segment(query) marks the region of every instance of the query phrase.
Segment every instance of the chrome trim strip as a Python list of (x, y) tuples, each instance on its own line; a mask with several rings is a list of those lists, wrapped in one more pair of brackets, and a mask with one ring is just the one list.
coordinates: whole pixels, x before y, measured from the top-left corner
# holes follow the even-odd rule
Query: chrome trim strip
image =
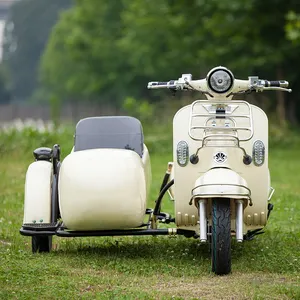
[(199, 215), (200, 233), (200, 242), (206, 242), (207, 240), (207, 225), (206, 208), (207, 200), (205, 199), (200, 199), (198, 203), (199, 203)]
[(270, 193), (268, 199), (268, 201), (270, 201), (275, 191), (276, 190), (272, 187), (270, 187)]
[(242, 242), (243, 240), (243, 201), (241, 200), (236, 200), (236, 238), (237, 242)]
[[(199, 185), (198, 186), (193, 188), (192, 190), (192, 194), (194, 190), (200, 187), (211, 186), (228, 186), (241, 187), (246, 189), (249, 193), (250, 196), (251, 194), (251, 190), (247, 187), (245, 185), (231, 184), (230, 183), (226, 184), (213, 183), (209, 184), (205, 184)], [(220, 193), (215, 193), (218, 194)]]

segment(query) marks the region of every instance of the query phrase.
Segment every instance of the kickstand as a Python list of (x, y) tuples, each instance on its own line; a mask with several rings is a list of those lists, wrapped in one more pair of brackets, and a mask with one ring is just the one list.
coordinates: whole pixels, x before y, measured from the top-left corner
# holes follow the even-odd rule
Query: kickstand
[(255, 236), (259, 235), (264, 233), (264, 231), (260, 231), (264, 229), (262, 228), (258, 228), (260, 229), (256, 229), (251, 231), (249, 230), (244, 236), (244, 240), (245, 240), (249, 241), (254, 239)]

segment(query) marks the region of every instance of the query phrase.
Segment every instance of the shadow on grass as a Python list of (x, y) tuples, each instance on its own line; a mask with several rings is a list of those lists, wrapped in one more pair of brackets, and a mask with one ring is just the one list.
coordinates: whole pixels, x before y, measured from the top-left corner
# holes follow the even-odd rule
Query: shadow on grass
[[(89, 265), (93, 265), (95, 260), (99, 263), (109, 265), (119, 270), (125, 268), (129, 260), (130, 263), (143, 265), (151, 268), (160, 269), (163, 273), (173, 268), (172, 274), (180, 276), (182, 271), (195, 274), (204, 272), (206, 274), (211, 271), (211, 256), (209, 244), (201, 244), (198, 239), (179, 237), (132, 237), (110, 238), (102, 238), (98, 239), (92, 238), (65, 240), (55, 252), (57, 256), (67, 256), (76, 260), (86, 260), (85, 264)], [(244, 245), (232, 241), (232, 251), (233, 261), (240, 261), (245, 254)]]
[(187, 253), (195, 255), (199, 255), (207, 257), (210, 256), (208, 245), (201, 245), (198, 240), (190, 238), (190, 239), (182, 237), (109, 237), (104, 238), (77, 238), (70, 241), (65, 241), (60, 246), (58, 252), (67, 252), (70, 254), (96, 254), (102, 256), (113, 255), (111, 256), (120, 255), (127, 258), (148, 258), (160, 256), (185, 256), (184, 253)]

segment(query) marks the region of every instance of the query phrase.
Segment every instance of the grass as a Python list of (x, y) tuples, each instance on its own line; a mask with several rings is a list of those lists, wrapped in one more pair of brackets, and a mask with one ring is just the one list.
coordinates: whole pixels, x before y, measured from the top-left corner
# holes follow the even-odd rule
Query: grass
[[(274, 148), (270, 154), (270, 165), (273, 185), (276, 190), (273, 201), (274, 209), (264, 235), (259, 236), (250, 242), (232, 245), (232, 275), (218, 277), (211, 273), (210, 256), (207, 245), (199, 245), (197, 240), (180, 237), (148, 237), (54, 238), (54, 251), (49, 254), (31, 255), (30, 238), (21, 236), (18, 231), (22, 223), (25, 173), (28, 165), (32, 160), (30, 150), (42, 144), (50, 145), (56, 141), (61, 141), (64, 156), (68, 152), (72, 144), (72, 136), (71, 132), (53, 136), (41, 135), (28, 131), (23, 137), (17, 134), (9, 136), (0, 136), (0, 259), (0, 299), (300, 299), (300, 177), (297, 172), (300, 168), (299, 151), (299, 144), (292, 145), (287, 149)], [(162, 150), (151, 145), (153, 151), (151, 156), (153, 176), (151, 199), (152, 204), (156, 197), (167, 162), (173, 159), (167, 151), (167, 146)], [(165, 198), (163, 210), (172, 211), (172, 202)]]

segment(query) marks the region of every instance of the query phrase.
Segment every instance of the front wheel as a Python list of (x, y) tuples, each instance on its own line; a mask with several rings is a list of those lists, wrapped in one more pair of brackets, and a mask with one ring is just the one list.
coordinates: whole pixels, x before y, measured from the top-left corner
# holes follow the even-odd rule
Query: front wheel
[(223, 275), (227, 274), (231, 272), (231, 231), (230, 208), (230, 199), (217, 198), (212, 201), (212, 257), (212, 271), (219, 275)]
[(50, 252), (52, 247), (52, 236), (32, 236), (32, 251), (33, 253), (40, 252)]

